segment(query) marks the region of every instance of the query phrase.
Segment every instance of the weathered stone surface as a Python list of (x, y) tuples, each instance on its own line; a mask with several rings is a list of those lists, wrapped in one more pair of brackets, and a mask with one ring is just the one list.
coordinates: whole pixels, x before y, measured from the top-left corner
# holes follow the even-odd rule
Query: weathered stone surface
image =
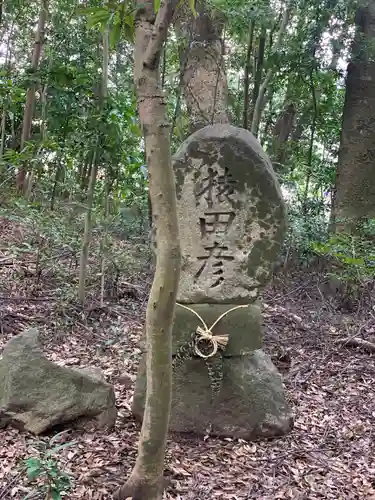
[(38, 343), (38, 330), (31, 329), (13, 338), (5, 346), (0, 363), (0, 427), (10, 424), (22, 428), (35, 434), (39, 434), (57, 425), (73, 421), (82, 417), (96, 418), (98, 427), (112, 427), (115, 423), (117, 412), (115, 405), (115, 396), (113, 387), (105, 382), (101, 372), (98, 368), (72, 369), (56, 365), (44, 356)]
[(177, 186), (178, 209), (182, 254), (182, 268), (178, 298), (179, 303), (246, 303), (255, 299), (259, 287), (267, 281), (284, 236), (286, 211), (284, 201), (270, 161), (255, 137), (248, 131), (227, 125), (212, 125), (199, 130), (186, 140), (175, 155), (173, 161)]
[[(227, 313), (215, 326), (212, 330), (212, 335), (229, 335), (229, 341), (225, 351), (225, 356), (234, 356), (248, 353), (261, 347), (262, 343), (261, 318), (260, 307), (256, 304), (252, 304), (245, 307), (233, 310), (234, 304), (190, 304), (187, 306), (200, 315), (209, 328), (213, 325), (220, 316)], [(176, 307), (174, 323), (172, 335), (173, 341), (173, 354), (175, 354), (178, 348), (183, 344), (190, 340), (192, 335), (196, 330), (198, 326), (202, 327), (202, 323), (194, 313), (178, 305)]]
[[(217, 404), (211, 408), (211, 389), (207, 370), (204, 361), (200, 359), (195, 359), (188, 361), (175, 373), (174, 380), (170, 430), (204, 435), (209, 425), (212, 425), (211, 434), (216, 435), (252, 439), (258, 437), (273, 437), (287, 433), (292, 428), (292, 419), (290, 410), (285, 400), (282, 379), (268, 356), (262, 350), (256, 350), (245, 356), (228, 357), (224, 358), (223, 380), (221, 392)], [(136, 417), (142, 419), (146, 387), (145, 362), (144, 357), (140, 363), (133, 403), (133, 412)]]

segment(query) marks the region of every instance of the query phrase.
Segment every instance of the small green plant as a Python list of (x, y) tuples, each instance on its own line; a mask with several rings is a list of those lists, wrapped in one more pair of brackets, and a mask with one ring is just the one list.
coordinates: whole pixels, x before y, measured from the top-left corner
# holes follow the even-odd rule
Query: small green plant
[(33, 486), (33, 490), (23, 500), (29, 499), (52, 500), (59, 500), (64, 497), (72, 486), (72, 478), (65, 472), (61, 469), (61, 465), (59, 459), (56, 455), (63, 449), (73, 445), (72, 441), (61, 444), (55, 444), (58, 439), (64, 433), (59, 433), (48, 441), (41, 440), (33, 441), (31, 449), (33, 454), (24, 460), (24, 469), (26, 472), (28, 480)]
[(356, 235), (344, 233), (339, 233), (330, 237), (325, 243), (319, 242), (313, 242), (312, 247), (315, 253), (329, 258), (336, 270), (335, 275), (343, 281), (354, 284), (365, 284), (374, 278), (375, 272), (375, 255), (374, 240), (365, 235)]
[(337, 233), (332, 235), (324, 242), (311, 242), (311, 248), (314, 253), (324, 258), (329, 267), (329, 271), (326, 274), (327, 283), (331, 284), (335, 290), (335, 294), (344, 306), (351, 308), (364, 302), (372, 301), (373, 279), (374, 281), (375, 272), (374, 221), (370, 221), (361, 227), (361, 230), (355, 233)]
[(287, 241), (296, 252), (300, 255), (311, 253), (311, 241), (323, 241), (327, 233), (327, 229), (328, 217), (323, 203), (319, 200), (309, 200), (305, 207), (307, 212), (304, 213), (302, 205), (296, 201), (296, 204), (288, 203), (288, 228)]

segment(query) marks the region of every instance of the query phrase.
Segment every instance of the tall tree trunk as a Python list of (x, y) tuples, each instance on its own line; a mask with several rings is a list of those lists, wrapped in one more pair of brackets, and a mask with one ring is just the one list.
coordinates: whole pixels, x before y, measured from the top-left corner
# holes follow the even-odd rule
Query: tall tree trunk
[(371, 218), (375, 218), (375, 69), (375, 53), (374, 49), (375, 37), (375, 1), (363, 2), (356, 12), (356, 34), (352, 49), (352, 59), (348, 66), (346, 82), (346, 92), (343, 113), (342, 129), (337, 171), (335, 194), (333, 204), (333, 218), (335, 222), (332, 228), (338, 231), (354, 231), (361, 221)]
[(261, 142), (262, 147), (264, 147), (265, 143), (268, 143), (271, 135), (270, 130), (273, 124), (273, 114), (274, 116), (273, 109), (274, 101), (273, 96), (273, 92), (270, 92), (269, 98), (268, 111), (268, 116), (266, 121), (264, 124), (264, 128), (263, 133), (260, 139), (260, 144)]
[[(7, 123), (7, 112), (9, 104), (8, 100), (4, 100), (1, 121), (1, 133), (0, 156), (0, 160), (2, 160), (5, 150), (6, 125)], [(4, 61), (4, 66), (6, 69), (6, 76), (9, 76), (11, 72), (11, 52), (10, 47), (11, 35), (9, 35), (7, 42), (5, 62)], [(1, 3), (1, 8), (3, 8), (3, 3)]]
[(54, 180), (51, 194), (50, 205), (50, 210), (54, 212), (56, 198), (58, 191), (58, 185), (60, 180), (61, 164), (61, 158), (59, 158), (56, 163), (55, 177)]
[(91, 243), (92, 219), (92, 209), (94, 197), (98, 166), (97, 150), (93, 157), (93, 163), (91, 167), (91, 171), (87, 195), (87, 204), (85, 218), (85, 223), (80, 258), (80, 270), (79, 277), (78, 296), (81, 304), (84, 305), (86, 296), (86, 281), (87, 267), (90, 243)]
[(88, 184), (88, 180), (90, 176), (90, 166), (92, 163), (92, 156), (93, 152), (89, 151), (81, 161), (81, 164), (78, 173), (78, 180), (77, 184), (79, 184), (79, 188), (81, 192), (82, 197), (84, 197), (84, 194), (87, 190)]
[[(89, 249), (91, 241), (92, 227), (92, 210), (97, 176), (98, 166), (103, 157), (102, 151), (103, 143), (103, 130), (104, 124), (102, 121), (100, 128), (95, 152), (94, 152), (87, 195), (87, 205), (85, 217), (85, 225), (80, 258), (80, 269), (78, 293), (81, 304), (84, 305), (86, 292), (86, 278)], [(108, 83), (109, 40), (108, 28), (103, 32), (102, 65), (102, 70), (101, 81), (99, 85), (99, 109), (102, 113), (107, 95)]]
[(4, 104), (4, 105), (1, 118), (1, 135), (0, 142), (0, 160), (2, 160), (5, 148), (5, 144), (6, 124), (6, 119), (7, 113), (6, 104)]
[(312, 165), (314, 145), (316, 129), (316, 125), (318, 114), (317, 100), (316, 96), (316, 92), (313, 74), (313, 71), (311, 71), (310, 76), (310, 84), (312, 96), (313, 106), (313, 117), (311, 127), (309, 148), (308, 151), (307, 165), (305, 185), (302, 201), (302, 206), (303, 214), (307, 216), (308, 202), (308, 197), (312, 172)]
[[(228, 93), (227, 80), (223, 56), (223, 44), (221, 38), (221, 33), (223, 29), (223, 22), (219, 17), (213, 18), (209, 11), (205, 9), (204, 0), (197, 2), (196, 8), (199, 16), (194, 17), (187, 8), (183, 9), (175, 24), (177, 31), (188, 39), (190, 45), (183, 73), (183, 86), (185, 101), (188, 109), (191, 126), (191, 133), (209, 124), (218, 123), (229, 123), (229, 118), (227, 110), (228, 104)], [(186, 17), (182, 22), (181, 17)]]
[[(35, 80), (40, 60), (44, 36), (45, 26), (47, 18), (48, 0), (42, 0), (41, 5), (37, 30), (35, 36), (34, 46), (31, 65), (31, 77)], [(37, 89), (37, 84), (34, 80), (29, 87), (26, 96), (20, 147), (21, 151), (24, 147), (26, 142), (30, 140), (31, 136), (32, 121), (34, 113), (36, 87)], [(16, 182), (19, 190), (23, 191), (25, 187), (25, 181), (27, 173), (27, 165), (24, 163), (18, 173)]]
[[(111, 187), (110, 170), (108, 165), (106, 165), (105, 174), (104, 199), (104, 225), (104, 233), (101, 239), (100, 247), (101, 249), (101, 283), (100, 304), (102, 308), (104, 304), (105, 280), (105, 271), (107, 247), (108, 233), (109, 198)], [(103, 37), (103, 54), (102, 89), (102, 99), (104, 103), (107, 96), (109, 61), (109, 31), (105, 30)]]
[(249, 119), (251, 124), (252, 123), (255, 107), (258, 96), (262, 78), (263, 71), (265, 50), (266, 42), (266, 27), (262, 26), (258, 44), (258, 49), (256, 61), (256, 66), (254, 82), (252, 93), (252, 102)]
[(172, 340), (171, 336), (181, 263), (176, 202), (175, 180), (171, 163), (170, 138), (166, 101), (160, 86), (159, 70), (160, 56), (170, 23), (178, 0), (163, 0), (155, 19), (153, 0), (138, 0), (138, 8), (136, 21), (135, 70), (135, 82), (137, 90), (139, 115), (144, 134), (149, 176), (149, 187), (156, 238), (157, 257), (155, 275), (149, 298), (146, 316), (147, 363), (147, 385), (145, 409), (136, 463), (126, 484), (113, 495), (116, 500), (124, 500), (130, 496), (134, 500), (158, 500), (162, 499), (164, 459), (170, 411), (172, 384)]
[[(259, 89), (259, 91), (254, 108), (254, 112), (251, 127), (251, 132), (256, 136), (257, 136), (261, 119), (262, 111), (264, 107), (265, 101), (265, 95), (267, 91), (275, 70), (275, 67), (270, 67), (267, 72), (266, 76)], [(274, 47), (272, 52), (278, 52), (281, 46), (283, 38), (291, 13), (293, 0), (289, 0), (284, 12), (279, 30), (277, 39)]]
[(276, 171), (280, 171), (284, 170), (287, 153), (289, 146), (288, 140), (292, 132), (295, 120), (296, 110), (296, 105), (292, 102), (286, 102), (283, 110), (276, 122), (272, 132), (272, 141), (270, 155)]
[(252, 20), (250, 24), (249, 33), (249, 39), (247, 49), (245, 69), (244, 80), (244, 97), (243, 120), (243, 128), (248, 130), (249, 120), (249, 97), (250, 75), (252, 67), (251, 64), (251, 59), (253, 47), (253, 43), (255, 24), (255, 20)]

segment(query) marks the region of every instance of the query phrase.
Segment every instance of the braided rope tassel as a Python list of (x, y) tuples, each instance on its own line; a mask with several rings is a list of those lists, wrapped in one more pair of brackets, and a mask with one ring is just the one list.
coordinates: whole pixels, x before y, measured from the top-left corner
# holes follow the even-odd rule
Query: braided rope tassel
[(214, 405), (220, 393), (223, 377), (223, 357), (222, 352), (219, 351), (215, 357), (211, 357), (206, 359), (205, 361), (208, 371), (210, 381), (211, 391), (211, 404)]
[[(212, 395), (212, 404), (220, 393), (223, 376), (223, 353), (228, 343), (229, 335), (213, 335), (212, 330), (221, 319), (234, 310), (241, 308), (248, 307), (248, 305), (242, 305), (236, 306), (223, 313), (209, 328), (201, 316), (194, 310), (187, 306), (177, 303), (177, 305), (188, 310), (197, 316), (204, 327), (198, 326), (196, 330), (192, 335), (191, 339), (179, 348), (172, 363), (173, 368), (180, 366), (184, 362), (190, 359), (195, 355), (204, 359), (208, 370)], [(202, 352), (201, 343), (212, 348), (208, 353)]]
[(179, 367), (186, 361), (192, 359), (194, 355), (195, 337), (195, 333), (194, 331), (190, 340), (179, 347), (172, 361), (172, 368), (175, 369)]

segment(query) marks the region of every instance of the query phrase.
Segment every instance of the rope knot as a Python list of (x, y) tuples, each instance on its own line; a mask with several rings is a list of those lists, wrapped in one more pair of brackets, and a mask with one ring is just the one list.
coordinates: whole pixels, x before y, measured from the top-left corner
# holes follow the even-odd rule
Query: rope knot
[[(206, 359), (211, 357), (215, 355), (220, 347), (223, 351), (228, 343), (229, 335), (219, 335), (215, 336), (209, 329), (205, 329), (198, 326), (196, 330), (196, 333), (194, 349), (196, 355), (202, 358)], [(204, 343), (205, 347), (205, 351), (209, 348), (208, 352), (203, 352), (199, 346)]]
[(221, 319), (234, 310), (241, 308), (248, 307), (248, 305), (239, 305), (230, 309), (221, 315), (213, 324), (210, 328), (206, 324), (201, 316), (193, 309), (184, 305), (177, 303), (177, 305), (195, 314), (200, 320), (203, 326), (204, 327), (198, 326), (196, 330), (196, 334), (194, 340), (194, 351), (197, 356), (206, 359), (213, 357), (217, 353), (218, 349), (225, 350), (229, 339), (229, 334), (221, 335), (213, 335), (212, 330)]

